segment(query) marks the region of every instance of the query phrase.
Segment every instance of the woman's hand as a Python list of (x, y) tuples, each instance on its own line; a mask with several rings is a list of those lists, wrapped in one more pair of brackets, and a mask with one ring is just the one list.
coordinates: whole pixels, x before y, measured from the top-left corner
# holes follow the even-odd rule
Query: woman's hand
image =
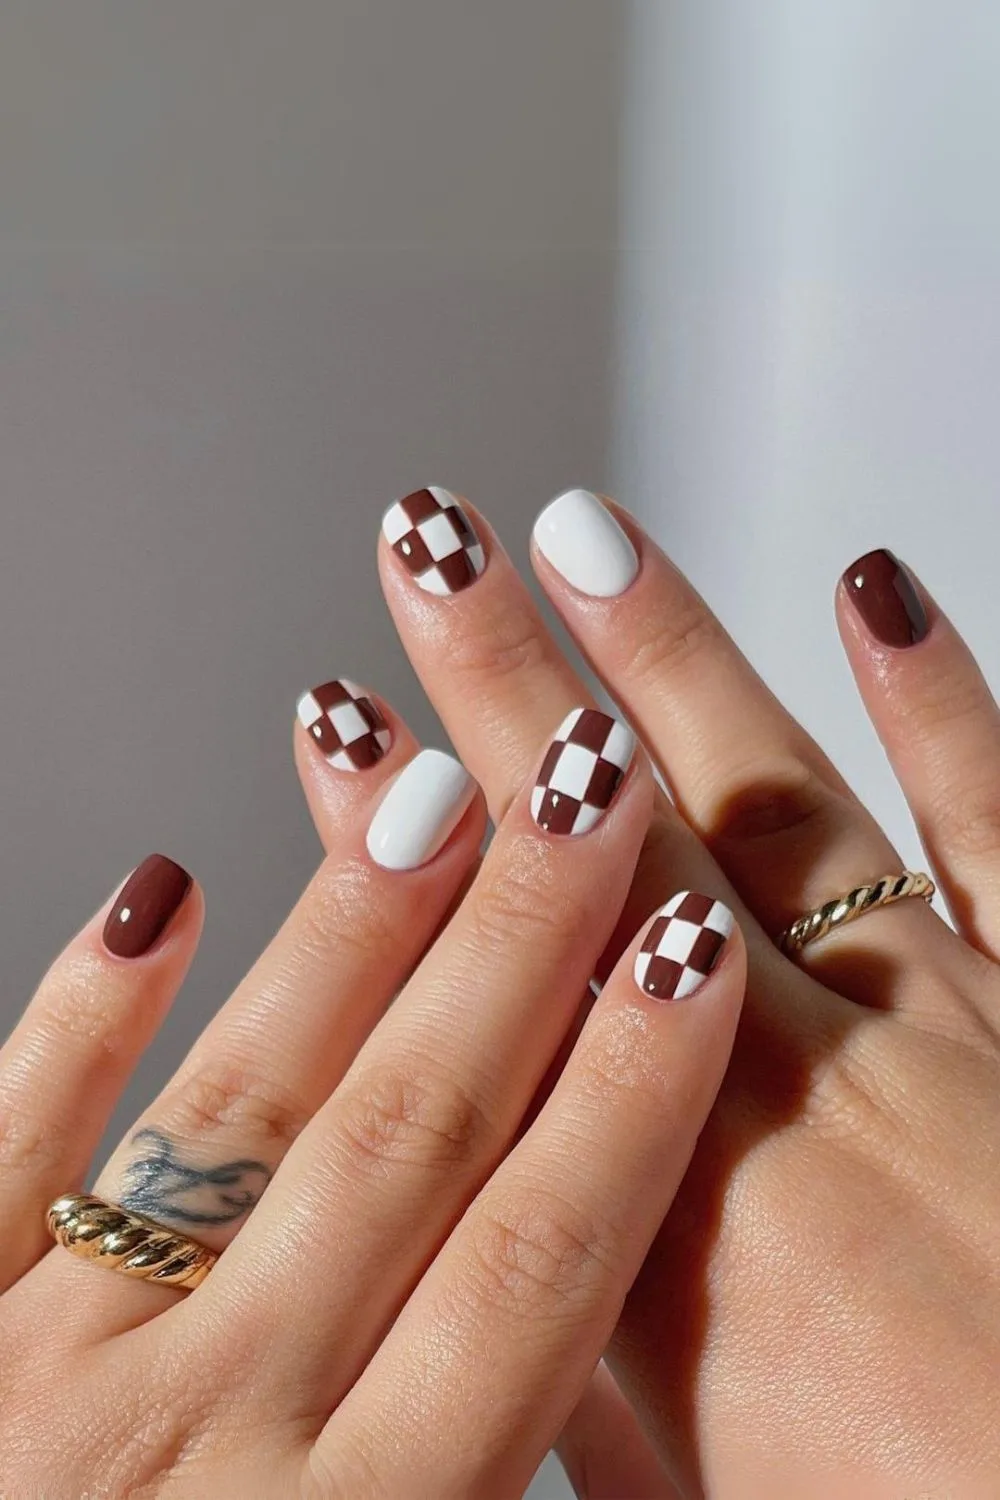
[[(959, 931), (955, 934), (920, 900), (873, 912), (788, 960), (774, 939), (799, 914), (902, 866), (898, 854), (822, 753), (769, 693), (693, 589), (624, 512), (577, 491), (544, 511), (534, 534), (537, 575), (584, 654), (649, 748), (675, 799), (660, 798), (626, 906), (600, 972), (615, 963), (634, 930), (678, 884), (720, 895), (738, 912), (749, 950), (749, 993), (731, 1068), (681, 1194), (633, 1289), (611, 1351), (614, 1368), (687, 1496), (813, 1500), (992, 1500), (1000, 1490), (1000, 715), (979, 673), (948, 621), (888, 553), (873, 554), (848, 570), (837, 599), (840, 625), (863, 696), (905, 791)], [(458, 747), (500, 815), (531, 764), (538, 741), (585, 692), (486, 523), (470, 511), (467, 532), (483, 563), (443, 597), (399, 528), (395, 506), (380, 547), (384, 589), (407, 652)]]
[(687, 900), (704, 915), (686, 1002), (664, 1005), (637, 985), (641, 933), (595, 1003), (569, 1062), (528, 1128), (522, 1126), (619, 915), (651, 813), (651, 770), (623, 725), (591, 712), (572, 714), (554, 750), (536, 747), (552, 783), (580, 789), (573, 818), (563, 793), (513, 792), (491, 849), (476, 872), (485, 814), (475, 783), (453, 759), (418, 749), (405, 727), (351, 684), (331, 683), (302, 699), (296, 750), (327, 857), (288, 921), (102, 1172), (95, 1192), (224, 1254), (193, 1293), (105, 1270), (50, 1244), (42, 1225), (49, 1200), (79, 1188), (124, 1078), (166, 1011), (197, 945), (203, 897), (180, 868), (155, 856), (58, 959), (0, 1056), (0, 1492), (11, 1500), (80, 1500), (80, 1496), (299, 1496), (327, 1500), (422, 1500), (519, 1495), (584, 1390), (687, 1163), (727, 1063), (743, 988), (745, 951), (724, 907)]

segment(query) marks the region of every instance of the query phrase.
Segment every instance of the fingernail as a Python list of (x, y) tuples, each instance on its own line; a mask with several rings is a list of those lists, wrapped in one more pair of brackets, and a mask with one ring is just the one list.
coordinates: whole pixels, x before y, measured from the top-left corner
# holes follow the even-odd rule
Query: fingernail
[(128, 879), (106, 921), (103, 933), (104, 944), (112, 954), (121, 958), (135, 958), (143, 955), (153, 946), (184, 902), (192, 886), (192, 878), (182, 867), (163, 855), (153, 854), (142, 862)]
[(426, 749), (419, 752), (392, 782), (371, 823), (367, 837), (367, 848), (373, 860), (384, 869), (399, 871), (415, 869), (429, 861), (443, 846), (472, 802), (476, 791), (476, 782), (458, 761), (438, 749)]
[(908, 570), (889, 550), (877, 549), (858, 559), (843, 575), (843, 580), (852, 601), (871, 633), (883, 644), (898, 648), (910, 646), (924, 639), (928, 631), (927, 615)]
[(683, 999), (695, 993), (715, 968), (734, 926), (734, 918), (726, 906), (713, 898), (690, 892), (679, 892), (657, 913), (636, 958), (634, 970), (635, 981), (644, 994), (658, 1000)]
[(638, 573), (638, 558), (630, 539), (604, 504), (593, 493), (577, 489), (566, 492), (552, 501), (537, 518), (533, 533), (535, 542), (542, 555), (565, 580), (582, 593), (595, 597), (613, 597), (625, 592)]
[(579, 708), (572, 711), (559, 727), (544, 757), (530, 801), (531, 813), (539, 827), (552, 834), (579, 835), (589, 832), (605, 815), (622, 783), (635, 751), (635, 737), (625, 725), (598, 710)]
[(446, 596), (459, 592), (475, 581), (485, 568), (484, 550), (472, 525), (453, 494), (439, 487), (427, 487), (409, 495), (389, 508), (382, 521), (383, 533), (395, 553), (423, 589), (435, 595)]
[(372, 767), (384, 757), (391, 743), (391, 731), (381, 711), (364, 689), (346, 678), (329, 682), (302, 695), (297, 704), (298, 719), (333, 768), (345, 771), (361, 771)]

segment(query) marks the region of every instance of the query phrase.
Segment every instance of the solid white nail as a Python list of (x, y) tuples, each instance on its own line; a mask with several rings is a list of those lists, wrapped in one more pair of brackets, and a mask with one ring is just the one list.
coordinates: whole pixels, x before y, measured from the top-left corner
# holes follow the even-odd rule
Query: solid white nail
[(443, 846), (472, 802), (476, 792), (476, 782), (457, 760), (437, 749), (424, 749), (417, 754), (392, 782), (374, 816), (367, 834), (367, 846), (372, 859), (383, 868), (399, 871), (415, 869), (429, 861)]
[(595, 597), (614, 597), (625, 592), (638, 573), (638, 557), (626, 533), (600, 500), (590, 492), (575, 489), (558, 496), (539, 515), (534, 528), (534, 540), (543, 557), (565, 580), (582, 593)]

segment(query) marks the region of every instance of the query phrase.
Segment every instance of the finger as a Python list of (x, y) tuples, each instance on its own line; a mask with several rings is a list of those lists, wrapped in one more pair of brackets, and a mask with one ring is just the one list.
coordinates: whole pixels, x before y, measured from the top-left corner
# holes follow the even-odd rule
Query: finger
[[(317, 1441), (318, 1456), (347, 1494), (360, 1473), (376, 1473), (382, 1494), (519, 1494), (579, 1399), (614, 1328), (628, 1289), (674, 1196), (720, 1084), (732, 1045), (745, 979), (745, 950), (727, 910), (714, 900), (681, 892), (636, 941), (605, 987), (562, 1079), (532, 1130), (499, 1168), (455, 1230), (370, 1364)], [(470, 1389), (486, 1397), (470, 1411)]]
[(844, 573), (837, 595), (837, 615), (845, 648), (867, 709), (898, 778), (959, 931), (995, 961), (1000, 953), (1000, 710), (969, 649), (949, 621), (908, 571), (890, 552), (880, 550), (860, 558)]
[(603, 1362), (594, 1374), (559, 1437), (555, 1448), (578, 1500), (663, 1500), (683, 1500), (678, 1491), (665, 1473), (634, 1412)]
[[(475, 784), (458, 762), (438, 751), (423, 751), (407, 760), (413, 741), (394, 717), (384, 710), (395, 741), (363, 775), (324, 763), (318, 774), (342, 778), (340, 834), (300, 901), (250, 974), (206, 1029), (165, 1089), (129, 1132), (99, 1177), (96, 1192), (182, 1232), (215, 1250), (226, 1247), (255, 1206), (290, 1144), (338, 1083), (365, 1037), (401, 988), (473, 861), (483, 834), (485, 813)], [(131, 1326), (176, 1303), (181, 1292), (115, 1278), (115, 1284), (88, 1292), (88, 1316), (105, 1333)], [(395, 843), (387, 847), (379, 831), (389, 806), (399, 809)]]
[[(898, 853), (816, 744), (769, 691), (693, 587), (621, 509), (585, 492), (575, 491), (552, 502), (535, 523), (533, 558), (538, 576), (581, 649), (653, 751), (684, 816), (714, 854), (767, 932), (776, 937), (794, 918), (862, 883), (902, 868)], [(874, 943), (889, 957), (930, 951), (938, 926), (918, 902), (868, 914), (862, 940), (858, 928), (843, 930), (801, 958), (842, 992), (870, 1001), (870, 982), (852, 955)], [(612, 535), (624, 538), (635, 554), (634, 576), (622, 591), (597, 593)]]
[[(387, 515), (379, 550), (380, 573), (386, 598), (406, 652), (461, 757), (481, 784), (494, 820), (501, 818), (535, 762), (538, 747), (575, 704), (596, 702), (587, 686), (558, 647), (529, 592), (486, 520), (463, 499), (464, 529), (476, 537), (480, 564), (457, 592), (446, 594), (427, 590), (401, 550), (407, 538), (390, 545), (402, 525), (393, 506)], [(667, 892), (681, 882), (702, 888), (719, 882), (718, 866), (662, 793), (657, 795), (653, 818), (618, 926), (596, 970), (603, 979), (633, 934)], [(770, 941), (752, 923), (747, 926), (749, 941), (765, 980), (780, 963)], [(770, 1005), (779, 988), (766, 982), (760, 989)], [(428, 507), (416, 494), (414, 514)]]
[(117, 896), (83, 928), (51, 967), (21, 1020), (0, 1051), (0, 1212), (5, 1228), (0, 1240), (0, 1289), (6, 1288), (51, 1246), (44, 1225), (44, 1208), (61, 1193), (80, 1191), (99, 1141), (133, 1067), (157, 1030), (181, 984), (197, 945), (203, 914), (202, 895), (182, 868), (161, 855), (152, 855), (135, 870)]
[[(649, 814), (652, 775), (625, 728), (600, 714), (580, 711), (540, 762), (550, 790), (526, 786), (496, 834), (469, 895), (361, 1053), (343, 1083), (300, 1140), (242, 1237), (212, 1275), (214, 1297), (225, 1298), (229, 1316), (246, 1316), (251, 1293), (275, 1382), (261, 1381), (260, 1398), (265, 1404), (290, 1401), (284, 1369), (293, 1361), (299, 1390), (314, 1381), (318, 1399), (332, 1407), (354, 1380), (453, 1223), (509, 1146), (576, 1008), (624, 898)], [(312, 1308), (312, 1337), (289, 1325), (279, 1306), (261, 1311), (257, 1287), (280, 1263), (282, 1279), (299, 1287)]]

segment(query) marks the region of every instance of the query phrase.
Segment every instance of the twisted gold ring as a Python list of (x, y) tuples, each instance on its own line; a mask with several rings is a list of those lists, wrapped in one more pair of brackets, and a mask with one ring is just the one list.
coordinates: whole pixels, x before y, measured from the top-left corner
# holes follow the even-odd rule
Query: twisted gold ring
[(930, 903), (935, 893), (934, 883), (926, 873), (905, 871), (884, 876), (873, 883), (856, 887), (845, 895), (830, 901), (798, 918), (779, 936), (778, 945), (782, 952), (791, 954), (827, 935), (831, 930), (854, 921), (876, 908), (889, 905), (909, 897), (921, 897)]
[(215, 1252), (139, 1214), (90, 1194), (69, 1194), (56, 1199), (49, 1207), (46, 1217), (47, 1229), (54, 1239), (73, 1254), (131, 1277), (191, 1289), (202, 1282), (218, 1258)]

